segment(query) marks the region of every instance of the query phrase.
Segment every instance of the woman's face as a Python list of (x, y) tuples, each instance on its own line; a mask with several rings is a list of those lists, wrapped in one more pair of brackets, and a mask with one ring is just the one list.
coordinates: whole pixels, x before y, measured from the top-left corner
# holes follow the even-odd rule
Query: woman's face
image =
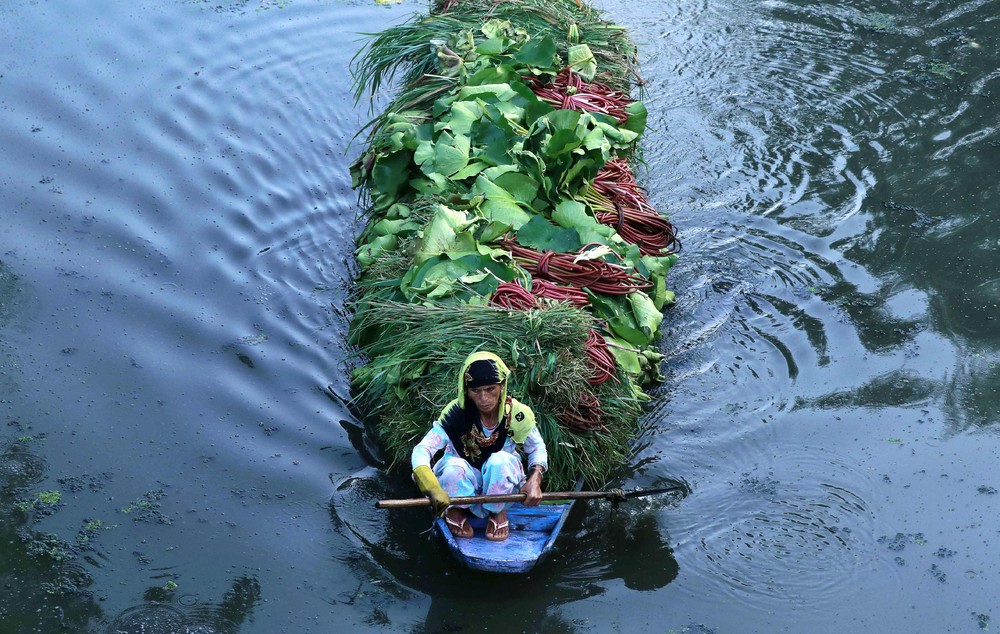
[(496, 384), (472, 388), (467, 388), (467, 397), (473, 401), (481, 414), (493, 414), (497, 409), (502, 388), (501, 384)]

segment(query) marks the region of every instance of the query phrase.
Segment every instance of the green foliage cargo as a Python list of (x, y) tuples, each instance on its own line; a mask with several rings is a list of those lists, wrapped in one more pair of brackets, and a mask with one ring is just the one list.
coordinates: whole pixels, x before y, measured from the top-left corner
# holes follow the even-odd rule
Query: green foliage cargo
[(480, 349), (497, 352), (512, 369), (512, 392), (534, 409), (551, 454), (547, 488), (565, 488), (581, 473), (593, 487), (603, 484), (628, 458), (646, 395), (640, 387), (659, 380), (657, 342), (663, 308), (674, 300), (664, 281), (680, 247), (669, 222), (650, 208), (630, 169), (647, 119), (645, 107), (629, 95), (637, 82), (634, 47), (623, 28), (605, 21), (598, 11), (569, 0), (508, 0), (494, 4), (460, 0), (436, 5), (430, 13), (375, 35), (353, 61), (358, 97), (396, 86), (395, 98), (369, 122), (362, 154), (352, 167), (353, 184), (361, 190), (367, 224), (357, 239), (358, 278), (350, 340), (367, 363), (353, 371), (352, 387), (392, 465), (408, 464), (409, 452), (451, 397), (456, 369), (467, 354)]

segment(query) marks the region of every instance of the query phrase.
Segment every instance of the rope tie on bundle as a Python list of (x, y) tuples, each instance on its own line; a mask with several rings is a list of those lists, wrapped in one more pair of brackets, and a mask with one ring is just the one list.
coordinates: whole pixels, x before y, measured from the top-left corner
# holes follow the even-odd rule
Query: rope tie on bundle
[(538, 260), (536, 266), (536, 271), (538, 275), (544, 278), (549, 277), (549, 263), (555, 254), (553, 251), (544, 251)]

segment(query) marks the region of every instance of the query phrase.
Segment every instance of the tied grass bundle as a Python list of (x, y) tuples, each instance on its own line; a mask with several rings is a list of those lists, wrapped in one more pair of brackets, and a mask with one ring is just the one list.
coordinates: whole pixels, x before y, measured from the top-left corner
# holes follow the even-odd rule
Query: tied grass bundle
[(577, 404), (581, 393), (592, 388), (587, 382), (590, 372), (583, 349), (594, 320), (589, 314), (561, 303), (526, 311), (509, 311), (486, 306), (463, 304), (430, 307), (396, 303), (361, 301), (354, 327), (361, 329), (377, 327), (381, 335), (361, 345), (360, 350), (371, 362), (355, 371), (352, 385), (359, 403), (378, 418), (374, 427), (391, 465), (408, 465), (411, 448), (420, 440), (445, 405), (456, 397), (457, 373), (467, 355), (481, 349), (499, 354), (511, 370), (508, 393), (532, 408), (549, 453), (550, 470), (546, 477), (546, 488), (553, 490), (569, 488), (581, 474), (591, 486), (603, 486), (628, 459), (641, 409), (636, 389), (624, 373), (598, 387), (596, 395), (606, 407), (605, 431), (576, 433), (557, 423), (556, 414)]

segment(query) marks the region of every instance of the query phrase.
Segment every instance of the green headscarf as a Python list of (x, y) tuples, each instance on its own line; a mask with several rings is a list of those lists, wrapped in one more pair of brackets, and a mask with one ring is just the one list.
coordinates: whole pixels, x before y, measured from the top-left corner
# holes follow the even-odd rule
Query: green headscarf
[[(480, 468), (490, 454), (502, 448), (503, 439), (509, 434), (517, 444), (522, 444), (535, 425), (535, 418), (531, 409), (515, 399), (508, 397), (508, 379), (511, 373), (508, 367), (496, 354), (481, 351), (469, 355), (463, 363), (458, 374), (457, 397), (446, 406), (439, 417), (438, 423), (442, 426), (460, 455), (474, 466)], [(494, 433), (499, 435), (496, 443), (486, 447), (475, 441), (475, 437), (483, 432), (478, 409), (475, 404), (467, 401), (465, 384), (467, 371), (475, 361), (488, 361), (493, 364), (500, 379), (501, 391), (499, 402), (500, 411), (499, 416), (500, 427)]]

